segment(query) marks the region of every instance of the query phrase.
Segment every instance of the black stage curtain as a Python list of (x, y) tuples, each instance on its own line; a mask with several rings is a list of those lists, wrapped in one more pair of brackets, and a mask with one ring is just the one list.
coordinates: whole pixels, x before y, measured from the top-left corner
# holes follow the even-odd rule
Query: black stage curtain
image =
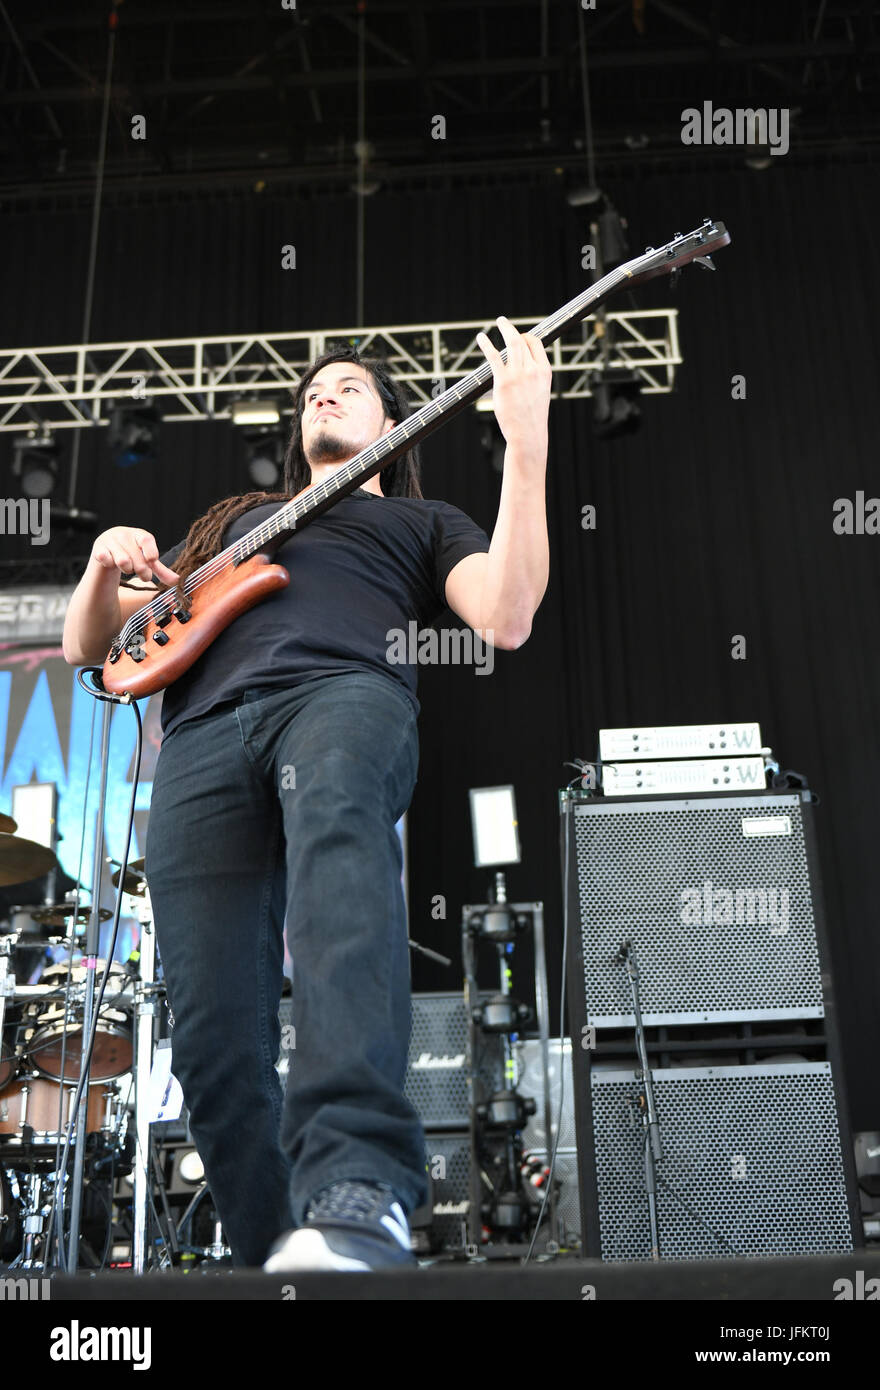
[[(491, 678), (457, 667), (422, 669), (421, 774), (410, 817), (411, 935), (455, 958), (450, 971), (414, 960), (415, 988), (457, 987), (461, 904), (485, 901), (491, 875), (473, 870), (467, 788), (511, 781), (516, 787), (524, 861), (507, 872), (510, 899), (545, 902), (556, 1009), (562, 932), (557, 796), (571, 775), (566, 759), (594, 756), (599, 727), (756, 719), (784, 767), (803, 771), (818, 796), (825, 890), (854, 1126), (880, 1129), (876, 1068), (880, 1047), (880, 929), (874, 897), (879, 762), (878, 536), (834, 534), (833, 503), (876, 487), (878, 246), (869, 215), (877, 200), (878, 171), (865, 167), (796, 168), (778, 157), (768, 170), (640, 176), (608, 188), (629, 223), (632, 255), (710, 217), (727, 221), (734, 243), (718, 255), (716, 276), (689, 268), (675, 292), (664, 279), (637, 292), (640, 307), (677, 303), (683, 358), (674, 395), (644, 397), (641, 433), (612, 443), (592, 438), (590, 402), (554, 402), (547, 492), (551, 556), (551, 581), (528, 643), (516, 653), (498, 652)], [(92, 340), (346, 326), (354, 320), (354, 201), (267, 197), (107, 208), (103, 216)], [(580, 247), (590, 239), (586, 215), (567, 206), (560, 186), (424, 194), (381, 192), (367, 203), (367, 323), (384, 324), (507, 315), (542, 317), (585, 286)], [(169, 546), (212, 500), (249, 487), (228, 424), (164, 426), (161, 456), (153, 468), (114, 469), (97, 430), (84, 441), (77, 504), (99, 510), (102, 524), (143, 524)], [(2, 284), (4, 346), (79, 341), (88, 236), (88, 213), (43, 210), (7, 215)], [(426, 446), (425, 492), (461, 506), (491, 533), (501, 486), (479, 443), (485, 419), (472, 413), (453, 421)], [(296, 245), (297, 270), (280, 267), (284, 244)], [(597, 507), (597, 530), (580, 526), (585, 504)], [(732, 377), (745, 376), (746, 399), (732, 399)], [(731, 659), (736, 635), (746, 638), (746, 660)], [(431, 916), (437, 894), (446, 899), (446, 920)]]

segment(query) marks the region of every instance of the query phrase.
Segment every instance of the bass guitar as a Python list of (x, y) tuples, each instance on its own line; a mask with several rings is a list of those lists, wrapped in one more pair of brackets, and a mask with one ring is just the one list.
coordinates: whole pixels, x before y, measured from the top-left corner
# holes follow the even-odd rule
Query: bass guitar
[[(114, 640), (102, 669), (101, 681), (106, 692), (140, 698), (165, 689), (190, 668), (212, 642), (237, 617), (289, 583), (289, 572), (272, 559), (280, 545), (403, 453), (487, 391), (493, 376), (488, 360), (348, 461), (323, 483), (309, 487), (240, 539), (194, 571), (182, 584), (183, 600), (178, 589), (168, 590), (132, 615)], [(583, 319), (616, 290), (676, 271), (692, 260), (714, 270), (709, 255), (731, 241), (723, 224), (708, 220), (699, 228), (617, 267), (527, 333), (547, 344), (557, 338), (570, 323)], [(507, 360), (507, 348), (500, 351), (503, 362)]]

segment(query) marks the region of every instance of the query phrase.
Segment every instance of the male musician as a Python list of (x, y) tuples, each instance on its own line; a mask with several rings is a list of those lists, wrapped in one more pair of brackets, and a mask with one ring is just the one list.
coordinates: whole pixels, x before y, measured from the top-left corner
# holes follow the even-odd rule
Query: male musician
[[(416, 670), (388, 660), (389, 631), (432, 624), (447, 605), (488, 643), (512, 652), (525, 641), (547, 584), (549, 565), (544, 493), (551, 369), (542, 345), (500, 317), (508, 361), (480, 334), (480, 345), (493, 369), (495, 414), (507, 444), (499, 509), (492, 540), (456, 507), (422, 498), (415, 450), (399, 458), (285, 542), (275, 558), (290, 571), (290, 584), (235, 620), (163, 695), (162, 741), (153, 786), (145, 865), (173, 1023), (173, 1069), (183, 1087), (193, 1135), (236, 1263), (284, 1273), (308, 1269), (371, 1270), (413, 1262), (407, 1217), (426, 1197), (424, 1138), (416, 1112), (402, 1093), (411, 1020), (408, 948), (396, 823), (411, 802), (418, 765)], [(309, 484), (322, 482), (410, 413), (404, 397), (384, 369), (344, 347), (313, 364), (297, 388), (282, 494), (253, 493), (217, 504), (162, 558), (151, 532), (127, 525), (100, 534), (64, 622), (64, 655), (71, 664), (102, 662), (113, 638), (151, 590), (120, 587), (120, 575), (169, 588), (259, 525)], [(276, 1072), (285, 917), (293, 974), (288, 1088), (284, 1101)]]

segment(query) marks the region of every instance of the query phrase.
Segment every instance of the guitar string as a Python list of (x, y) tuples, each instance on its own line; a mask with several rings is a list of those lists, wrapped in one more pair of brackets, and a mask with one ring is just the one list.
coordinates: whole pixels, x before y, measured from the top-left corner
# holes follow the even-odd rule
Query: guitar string
[[(339, 489), (339, 483), (349, 481), (360, 472), (366, 455), (373, 454), (374, 461), (401, 442), (410, 439), (413, 421), (419, 419), (418, 429), (443, 414), (449, 405), (474, 389), (487, 384), (492, 374), (491, 364), (485, 361), (476, 370), (399, 424), (382, 439), (382, 448), (377, 455), (375, 444), (363, 451), (325, 482), (311, 487), (298, 498), (284, 505), (263, 523), (238, 541), (231, 544), (187, 578), (183, 592), (190, 594), (213, 577), (233, 559), (253, 553), (286, 526), (278, 523), (299, 520), (311, 510), (312, 503), (320, 496), (323, 500)], [(630, 263), (614, 270), (526, 332), (540, 340), (586, 307), (591, 297), (596, 299), (632, 276)], [(116, 645), (120, 648), (147, 623), (172, 612), (177, 605), (176, 590), (169, 590), (132, 614), (117, 636)], [(698, 233), (689, 233), (681, 242), (698, 235), (704, 240), (714, 228), (703, 227)], [(508, 350), (505, 346), (499, 354), (506, 364)], [(667, 255), (674, 242), (661, 249), (661, 254)]]
[[(350, 481), (353, 473), (362, 472), (362, 467), (352, 469), (356, 460), (352, 460), (324, 483), (315, 485), (297, 499), (285, 504), (263, 523), (238, 541), (228, 546), (185, 580), (184, 592), (189, 594), (213, 577), (235, 557), (254, 552), (278, 531), (280, 519), (298, 521), (311, 507), (312, 502), (321, 494), (325, 500), (340, 480)], [(427, 423), (478, 384), (487, 384), (492, 373), (490, 364), (486, 362), (417, 413), (423, 417), (420, 423)], [(170, 590), (133, 614), (121, 631), (117, 640), (121, 646), (146, 623), (155, 621), (177, 606), (175, 590)], [(573, 315), (575, 307), (583, 297), (603, 293), (606, 281), (616, 283), (623, 279), (623, 273), (613, 272), (529, 331), (533, 337), (543, 337), (568, 315)], [(389, 449), (402, 438), (409, 439), (414, 416), (408, 418), (382, 439), (384, 448)], [(374, 445), (357, 456), (361, 465), (368, 453), (376, 454)], [(506, 364), (508, 350), (505, 346), (500, 355)], [(253, 542), (253, 552), (245, 548)]]

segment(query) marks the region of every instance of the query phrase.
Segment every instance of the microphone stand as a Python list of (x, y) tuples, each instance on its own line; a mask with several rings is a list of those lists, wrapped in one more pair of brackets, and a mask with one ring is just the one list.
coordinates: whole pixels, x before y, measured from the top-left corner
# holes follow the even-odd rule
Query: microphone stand
[(648, 1201), (651, 1237), (651, 1258), (656, 1261), (660, 1259), (660, 1246), (656, 1191), (656, 1174), (655, 1165), (663, 1157), (659, 1124), (656, 1112), (652, 1076), (648, 1059), (638, 988), (639, 972), (634, 947), (630, 941), (623, 941), (616, 959), (624, 964), (630, 981), (636, 1025), (636, 1041), (644, 1090), (639, 1100), (646, 1140), (644, 1148), (645, 1162), (645, 1182)]

